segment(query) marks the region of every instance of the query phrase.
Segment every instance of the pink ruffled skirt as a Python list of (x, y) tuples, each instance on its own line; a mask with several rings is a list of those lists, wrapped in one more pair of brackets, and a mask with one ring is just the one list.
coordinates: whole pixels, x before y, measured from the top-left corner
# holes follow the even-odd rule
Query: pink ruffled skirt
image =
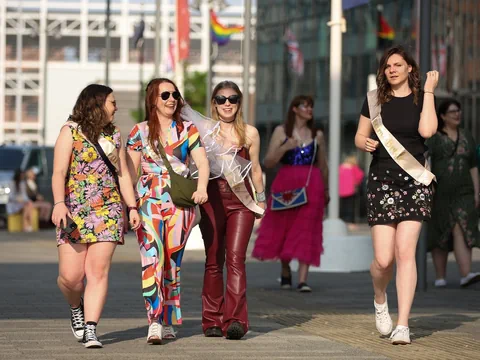
[[(320, 168), (313, 167), (307, 193), (308, 202), (296, 208), (277, 211), (270, 210), (271, 198), (268, 199), (268, 207), (260, 225), (252, 256), (260, 260), (266, 260), (279, 259), (283, 261), (290, 261), (294, 259), (307, 264), (315, 266), (320, 266), (320, 257), (323, 252), (323, 219), (325, 202), (324, 191), (324, 185)], [(310, 166), (290, 166), (286, 165), (280, 169), (272, 185), (271, 192), (281, 192), (305, 186)]]

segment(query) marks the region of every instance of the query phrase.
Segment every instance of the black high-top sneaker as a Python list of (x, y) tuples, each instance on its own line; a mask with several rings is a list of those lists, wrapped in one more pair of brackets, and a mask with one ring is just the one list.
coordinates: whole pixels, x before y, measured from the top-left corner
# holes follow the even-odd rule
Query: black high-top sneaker
[(86, 323), (84, 330), (84, 334), (82, 342), (86, 348), (101, 348), (103, 347), (102, 343), (98, 340), (96, 333), (96, 325)]
[(84, 329), (84, 312), (83, 299), (81, 299), (80, 304), (78, 308), (71, 308), (70, 306), (71, 316), (71, 329), (75, 337), (79, 341), (83, 339)]

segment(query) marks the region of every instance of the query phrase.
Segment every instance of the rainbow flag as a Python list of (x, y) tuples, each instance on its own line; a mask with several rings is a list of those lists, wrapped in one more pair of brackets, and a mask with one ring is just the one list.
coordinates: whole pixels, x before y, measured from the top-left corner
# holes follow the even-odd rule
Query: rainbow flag
[(212, 9), (210, 12), (211, 28), (211, 32), (212, 42), (216, 42), (220, 46), (224, 45), (228, 43), (232, 34), (239, 33), (244, 30), (244, 26), (225, 26), (220, 23), (216, 15)]

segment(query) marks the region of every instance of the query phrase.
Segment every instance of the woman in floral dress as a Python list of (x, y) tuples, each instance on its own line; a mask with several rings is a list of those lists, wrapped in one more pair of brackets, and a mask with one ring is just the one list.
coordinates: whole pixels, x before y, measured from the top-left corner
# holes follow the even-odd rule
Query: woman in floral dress
[(190, 121), (181, 121), (180, 114), (184, 103), (176, 85), (170, 79), (160, 78), (151, 81), (147, 86), (146, 101), (146, 121), (134, 126), (127, 140), (128, 156), (131, 175), (133, 177), (140, 173), (136, 186), (137, 202), (141, 217), (141, 225), (136, 233), (142, 261), (142, 285), (149, 326), (147, 340), (148, 344), (161, 344), (163, 339), (174, 339), (176, 335), (173, 326), (182, 323), (180, 300), (180, 267), (187, 239), (195, 223), (196, 213), (195, 207), (186, 208), (180, 207), (173, 203), (171, 195), (172, 185), (170, 175), (158, 149), (160, 141), (174, 172), (185, 177), (189, 174), (189, 165), (193, 159), (198, 170), (197, 188), (192, 197), (196, 204), (204, 204), (208, 198), (206, 189), (209, 175), (209, 164), (196, 127)]
[(432, 218), (429, 223), (428, 232), (429, 247), (432, 252), (432, 256), (436, 272), (435, 287), (443, 287), (447, 284), (445, 278), (448, 252), (453, 250), (455, 255), (461, 276), (460, 285), (464, 287), (480, 281), (480, 273), (471, 273), (472, 253), (472, 248), (480, 246), (478, 226), (479, 186), (479, 179), (475, 153), (475, 141), (469, 133), (459, 127), (461, 120), (461, 106), (459, 102), (453, 99), (447, 99), (440, 104), (438, 112), (439, 131), (427, 142), (432, 163), (432, 170), (436, 174), (438, 184), (435, 194)]
[[(57, 227), (57, 241), (59, 257), (59, 274), (57, 283), (70, 306), (71, 314), (71, 329), (75, 337), (83, 342), (85, 347), (103, 347), (96, 335), (96, 328), (107, 297), (109, 267), (116, 245), (123, 243), (124, 230), (122, 196), (128, 206), (131, 226), (135, 229), (139, 224), (139, 218), (135, 205), (135, 198), (119, 130), (112, 123), (117, 108), (112, 89), (106, 86), (93, 84), (88, 86), (80, 93), (69, 121), (62, 128), (55, 146), (52, 185), (54, 204), (52, 220)], [(96, 148), (95, 143), (100, 143), (103, 150), (116, 165), (116, 171), (112, 172)], [(68, 217), (78, 226), (73, 232), (68, 230), (67, 221)]]

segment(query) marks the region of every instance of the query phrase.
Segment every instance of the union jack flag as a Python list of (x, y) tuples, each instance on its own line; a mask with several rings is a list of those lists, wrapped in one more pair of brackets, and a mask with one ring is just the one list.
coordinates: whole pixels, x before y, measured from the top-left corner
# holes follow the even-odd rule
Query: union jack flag
[(288, 28), (285, 32), (285, 39), (288, 51), (289, 57), (289, 65), (293, 72), (299, 76), (302, 76), (304, 73), (304, 60), (302, 52), (301, 52), (299, 44), (294, 34)]

